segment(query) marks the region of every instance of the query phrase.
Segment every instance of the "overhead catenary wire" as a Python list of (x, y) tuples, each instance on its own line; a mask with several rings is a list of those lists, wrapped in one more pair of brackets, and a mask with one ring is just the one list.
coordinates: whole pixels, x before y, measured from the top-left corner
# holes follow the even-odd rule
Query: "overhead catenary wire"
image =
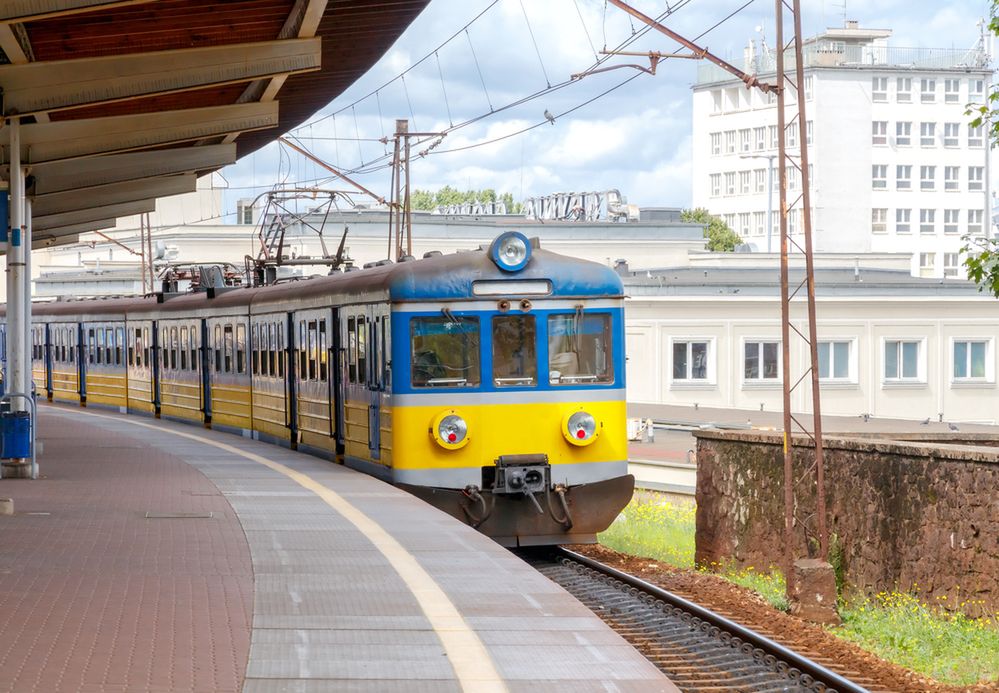
[(549, 88), (552, 86), (546, 70), (531, 24), (524, 5), (523, 0), (520, 0), (520, 5), (530, 37), (542, 71), (546, 83)]

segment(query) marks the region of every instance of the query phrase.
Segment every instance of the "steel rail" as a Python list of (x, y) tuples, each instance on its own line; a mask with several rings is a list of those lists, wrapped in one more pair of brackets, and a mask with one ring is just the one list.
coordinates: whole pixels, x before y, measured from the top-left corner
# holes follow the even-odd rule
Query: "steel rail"
[(700, 619), (705, 622), (740, 639), (744, 642), (792, 666), (800, 672), (825, 685), (831, 691), (842, 693), (869, 693), (867, 689), (860, 686), (819, 664), (768, 638), (699, 605), (645, 581), (565, 548), (558, 547), (556, 553), (598, 572), (602, 573)]

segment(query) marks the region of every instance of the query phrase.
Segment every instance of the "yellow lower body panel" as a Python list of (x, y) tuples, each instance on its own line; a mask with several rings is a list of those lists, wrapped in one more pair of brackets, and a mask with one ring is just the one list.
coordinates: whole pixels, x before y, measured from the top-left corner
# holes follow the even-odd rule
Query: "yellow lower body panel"
[[(624, 400), (593, 402), (517, 404), (484, 404), (454, 407), (442, 406), (397, 407), (393, 409), (393, 440), (406, 453), (393, 456), (393, 467), (397, 469), (439, 469), (489, 466), (501, 455), (547, 453), (551, 465), (627, 460), (626, 417), (626, 404)], [(430, 429), (435, 417), (452, 409), (465, 420), (468, 426), (468, 443), (460, 449), (448, 450), (436, 443)], [(590, 445), (578, 446), (568, 442), (562, 432), (564, 418), (582, 408), (597, 420), (597, 437)]]
[(54, 368), (52, 375), (53, 399), (60, 401), (67, 401), (79, 403), (80, 399), (79, 394), (79, 380), (78, 373), (75, 368), (71, 371), (55, 370)]
[(212, 423), (227, 426), (248, 430), (252, 428), (251, 413), (251, 392), (249, 386), (231, 385), (217, 385), (213, 384), (211, 388), (211, 395)]
[(265, 392), (259, 392), (255, 390), (253, 394), (252, 407), (252, 427), (255, 431), (284, 440), (289, 438), (289, 430), (286, 424), (286, 406), (284, 397), (270, 394)]
[(202, 422), (204, 418), (201, 406), (200, 387), (198, 383), (171, 381), (162, 381), (160, 385), (160, 408), (162, 416)]
[(88, 403), (100, 404), (117, 407), (127, 407), (127, 380), (125, 374), (109, 374), (88, 372), (86, 378), (86, 398)]

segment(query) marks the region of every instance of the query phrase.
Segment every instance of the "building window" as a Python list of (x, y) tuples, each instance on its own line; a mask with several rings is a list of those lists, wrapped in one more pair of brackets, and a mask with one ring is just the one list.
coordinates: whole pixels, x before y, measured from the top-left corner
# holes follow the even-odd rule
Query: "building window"
[(895, 230), (897, 234), (909, 234), (911, 230), (910, 220), (911, 221), (911, 209), (896, 209), (896, 221)]
[(960, 79), (946, 79), (944, 82), (944, 103), (959, 103)]
[(986, 381), (992, 379), (988, 367), (990, 360), (988, 356), (990, 340), (954, 340), (953, 345), (953, 381)]
[(920, 381), (922, 343), (918, 340), (886, 340), (884, 354), (884, 381)]
[(968, 191), (983, 191), (984, 167), (978, 166), (968, 167)]
[(741, 171), (739, 174), (740, 190), (741, 194), (749, 194), (751, 191), (751, 171)]
[(778, 147), (777, 130), (777, 125), (769, 125), (768, 128), (768, 135), (769, 149), (775, 149)]
[(936, 79), (924, 78), (920, 80), (921, 103), (934, 103), (936, 95)]
[(872, 166), (872, 189), (886, 189), (887, 187), (886, 179), (887, 173), (887, 165), (876, 165), (878, 164)]
[(974, 102), (977, 101), (982, 101), (984, 97), (984, 87), (985, 81), (982, 79), (969, 79), (969, 100)]
[(724, 217), (725, 224), (731, 229), (735, 229), (735, 224), (736, 216), (733, 212), (732, 214), (725, 214)]
[(706, 340), (672, 341), (672, 372), (674, 381), (696, 381), (709, 382), (709, 364), (710, 342)]
[(757, 169), (754, 171), (755, 185), (755, 193), (765, 193), (767, 190), (767, 182), (766, 169)]
[(935, 166), (920, 166), (920, 189), (924, 191), (931, 191), (935, 189)]
[(959, 231), (959, 209), (944, 209), (944, 234), (957, 234)]
[(982, 147), (984, 142), (983, 135), (983, 127), (985, 126), (980, 125), (976, 127), (969, 125), (968, 128), (968, 147)]
[(810, 146), (813, 142), (813, 122), (809, 119), (806, 123), (806, 144)]
[(717, 174), (710, 174), (710, 178), (711, 194), (712, 197), (719, 197), (721, 190), (721, 174), (715, 173)]
[(733, 131), (725, 131), (725, 154), (734, 154), (736, 151), (736, 133), (733, 129)]
[(721, 154), (721, 132), (710, 133), (711, 155), (716, 156)]
[(897, 90), (896, 99), (898, 103), (911, 103), (912, 99), (911, 91), (912, 87), (911, 78), (906, 77), (902, 78), (897, 78)]
[(851, 364), (852, 341), (819, 341), (818, 346), (818, 361), (819, 379), (824, 380), (847, 382), (853, 381)]
[(799, 189), (800, 173), (797, 168), (788, 168), (786, 179), (789, 192), (790, 191), (795, 191)]
[(806, 101), (811, 100), (813, 95), (813, 75), (809, 75), (804, 77), (804, 92)]
[(887, 208), (872, 208), (872, 233), (887, 233)]
[(944, 130), (943, 145), (946, 147), (957, 147), (959, 143), (959, 135), (960, 123), (944, 123)]
[(896, 168), (896, 190), (911, 190), (911, 184), (912, 166), (908, 165), (898, 165)]
[(920, 130), (920, 143), (921, 147), (935, 147), (935, 123), (931, 122), (922, 122)]
[(911, 146), (911, 122), (896, 122), (896, 146)]
[(753, 212), (754, 230), (754, 234), (761, 237), (764, 233), (765, 227), (765, 212)]
[(935, 209), (920, 209), (920, 234), (935, 234)]
[(944, 191), (959, 191), (959, 185), (960, 167), (954, 166), (948, 166), (944, 168), (945, 177), (944, 175), (945, 186)]
[(777, 380), (780, 376), (780, 341), (745, 341), (744, 346), (744, 380), (749, 381), (770, 381)]
[(935, 268), (935, 253), (919, 253), (920, 271), (920, 277), (930, 277), (934, 276)]
[(752, 130), (747, 128), (739, 130), (739, 136), (740, 152), (747, 153), (751, 151), (752, 139)]
[(734, 195), (736, 190), (735, 185), (735, 172), (727, 172), (724, 174), (725, 186), (725, 195)]
[(959, 254), (955, 252), (943, 253), (944, 265), (944, 277), (953, 278), (958, 277), (959, 267)]
[(967, 233), (970, 235), (979, 235), (983, 233), (983, 210), (979, 209), (975, 209), (973, 210), (968, 210), (968, 222)]
[(872, 101), (877, 102), (887, 102), (887, 77), (872, 77)]
[(800, 215), (800, 210), (796, 209), (788, 211), (787, 217), (788, 223), (788, 235), (794, 235), (798, 233), (798, 222)]
[(712, 112), (716, 114), (722, 112), (722, 91), (719, 89), (711, 91), (712, 101)]
[(748, 236), (751, 230), (750, 223), (750, 213), (747, 212), (743, 213), (739, 213), (739, 233), (744, 236)]
[(787, 147), (798, 147), (798, 126), (797, 121), (789, 125), (785, 126), (786, 144)]
[(872, 121), (872, 145), (887, 145), (887, 121)]
[(758, 127), (754, 129), (754, 133), (755, 147), (756, 151), (763, 151), (766, 147), (766, 127)]

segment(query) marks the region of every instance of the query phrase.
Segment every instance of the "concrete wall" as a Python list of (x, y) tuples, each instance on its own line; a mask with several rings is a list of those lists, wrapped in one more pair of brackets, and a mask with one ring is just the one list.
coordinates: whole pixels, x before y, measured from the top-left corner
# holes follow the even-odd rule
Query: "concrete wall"
[[(956, 433), (952, 437), (907, 435), (905, 440), (872, 437), (826, 438), (825, 452), (827, 512), (829, 531), (841, 553), (849, 587), (868, 593), (896, 589), (914, 591), (930, 602), (978, 615), (999, 611), (999, 464), (999, 436)], [(696, 559), (700, 565), (729, 561), (759, 567), (782, 564), (784, 553), (783, 457), (780, 434), (708, 431), (694, 433), (698, 440)], [(815, 536), (815, 482), (803, 481), (796, 486), (796, 558), (807, 555), (807, 536)], [(804, 478), (814, 458), (811, 448), (795, 447), (795, 478)]]

